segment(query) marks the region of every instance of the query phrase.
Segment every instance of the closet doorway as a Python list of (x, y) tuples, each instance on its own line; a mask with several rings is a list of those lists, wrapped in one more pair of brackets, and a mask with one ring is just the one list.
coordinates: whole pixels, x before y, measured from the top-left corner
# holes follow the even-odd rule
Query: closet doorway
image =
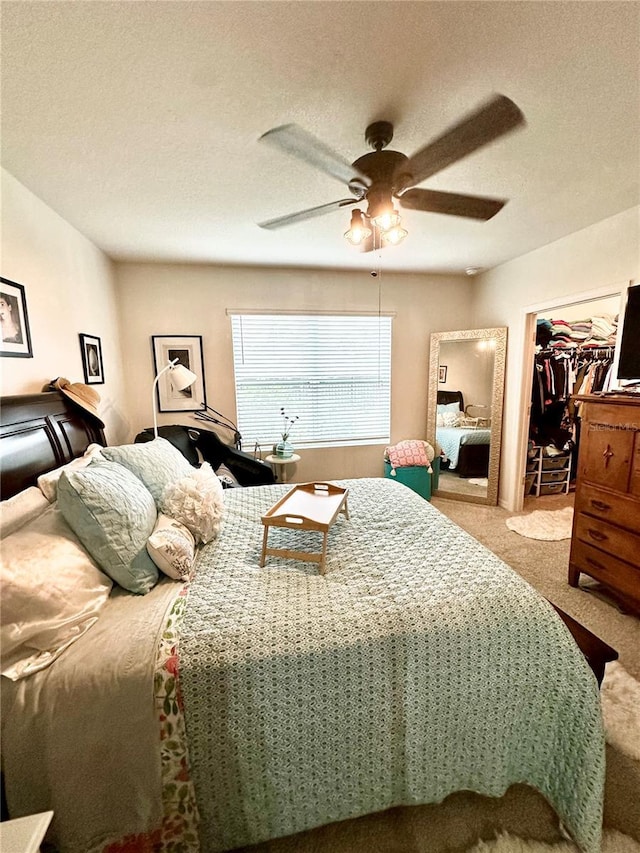
[(526, 312), (525, 352), (523, 361), (525, 389), (522, 396), (523, 404), (521, 420), (521, 474), (520, 509), (555, 509), (573, 505), (573, 490), (579, 445), (579, 423), (569, 399), (582, 385), (582, 390), (593, 391), (601, 389), (614, 358), (615, 328), (609, 321), (619, 314), (622, 293), (628, 284), (624, 282), (596, 291), (586, 292), (573, 302), (564, 298), (529, 307)]

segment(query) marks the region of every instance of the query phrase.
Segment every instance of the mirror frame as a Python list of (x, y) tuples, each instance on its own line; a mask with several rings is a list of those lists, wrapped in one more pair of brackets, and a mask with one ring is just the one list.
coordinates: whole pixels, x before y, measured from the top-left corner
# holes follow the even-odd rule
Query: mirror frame
[(499, 475), (501, 449), (507, 333), (507, 327), (492, 328), (431, 333), (430, 340), (429, 381), (427, 419), (427, 440), (435, 449), (436, 445), (436, 414), (440, 349), (441, 342), (484, 340), (496, 340), (491, 406), (491, 434), (487, 492), (486, 497), (467, 495), (438, 489), (433, 492), (435, 496), (474, 503), (496, 506), (498, 499)]

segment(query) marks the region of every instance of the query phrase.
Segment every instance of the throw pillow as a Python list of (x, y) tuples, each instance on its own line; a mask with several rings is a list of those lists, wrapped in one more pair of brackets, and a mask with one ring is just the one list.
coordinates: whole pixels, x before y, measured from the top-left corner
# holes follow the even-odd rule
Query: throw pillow
[(146, 543), (153, 530), (157, 516), (155, 503), (150, 493), (137, 477), (122, 465), (104, 460), (95, 460), (88, 467), (75, 471), (63, 472), (58, 484), (58, 504), (65, 519), (88, 551), (102, 569), (120, 586), (133, 593), (146, 594), (158, 580), (158, 570), (146, 551)]
[(443, 426), (448, 427), (456, 427), (460, 421), (461, 415), (459, 410), (456, 412), (447, 412), (443, 413), (442, 417), (443, 421)]
[(163, 514), (159, 514), (153, 533), (147, 541), (147, 551), (159, 569), (170, 578), (182, 581), (187, 581), (191, 578), (195, 560), (195, 538), (185, 525)]
[(94, 458), (100, 457), (101, 453), (104, 448), (98, 444), (90, 444), (86, 450), (83, 456), (77, 458), (68, 463), (42, 475), (37, 478), (37, 484), (42, 493), (48, 501), (52, 503), (56, 501), (58, 482), (63, 471), (77, 470), (81, 468), (87, 467)]
[(153, 497), (158, 507), (165, 487), (170, 483), (174, 482), (186, 476), (193, 468), (179, 450), (166, 439), (159, 437), (149, 442), (103, 448), (102, 455), (108, 460), (119, 463), (131, 471), (146, 487)]
[(199, 469), (190, 468), (190, 473), (179, 481), (167, 484), (161, 499), (161, 511), (185, 525), (194, 536), (197, 542), (207, 543), (217, 536), (222, 522), (224, 503), (222, 484), (208, 463), (203, 463)]

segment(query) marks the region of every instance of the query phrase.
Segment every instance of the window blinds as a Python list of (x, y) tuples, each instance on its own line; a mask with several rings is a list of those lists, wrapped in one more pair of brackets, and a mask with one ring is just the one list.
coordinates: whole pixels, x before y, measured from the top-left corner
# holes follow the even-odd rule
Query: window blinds
[(280, 440), (283, 428), (281, 407), (289, 417), (299, 416), (289, 440), (297, 447), (332, 446), (373, 443), (388, 443), (390, 434), (390, 392), (391, 316), (264, 314), (232, 314), (232, 328), (238, 426), (246, 446), (273, 444)]

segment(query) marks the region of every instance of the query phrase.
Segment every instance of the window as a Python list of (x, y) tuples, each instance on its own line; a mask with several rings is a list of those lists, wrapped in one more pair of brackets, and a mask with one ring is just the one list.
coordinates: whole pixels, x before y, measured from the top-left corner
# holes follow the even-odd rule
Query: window
[(282, 429), (281, 407), (290, 416), (299, 416), (289, 440), (297, 447), (334, 446), (390, 442), (390, 388), (391, 316), (256, 314), (233, 314), (232, 326), (238, 426), (246, 447), (271, 444), (280, 440)]

